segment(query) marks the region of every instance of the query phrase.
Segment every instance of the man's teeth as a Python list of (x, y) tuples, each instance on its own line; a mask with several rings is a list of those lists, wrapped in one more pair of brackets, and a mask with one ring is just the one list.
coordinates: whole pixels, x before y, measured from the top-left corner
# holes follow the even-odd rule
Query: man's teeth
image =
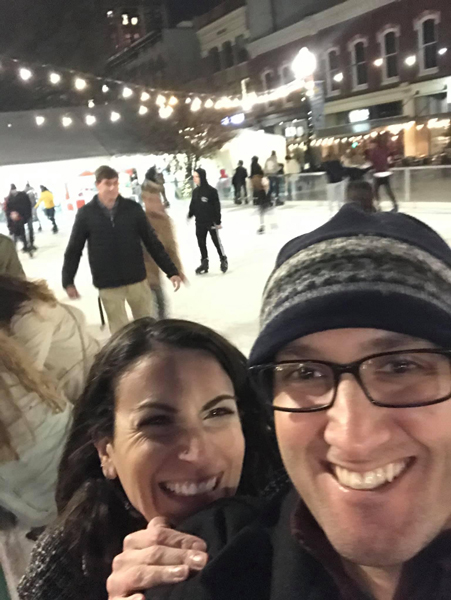
[(391, 483), (395, 479), (405, 470), (409, 462), (407, 459), (402, 461), (391, 463), (375, 470), (364, 473), (357, 473), (335, 465), (333, 467), (334, 473), (339, 483), (345, 487), (357, 490), (370, 490), (375, 489), (387, 483)]
[(183, 496), (195, 496), (211, 492), (216, 488), (218, 481), (218, 477), (214, 477), (199, 483), (187, 482), (168, 482), (162, 483), (163, 488), (176, 495)]

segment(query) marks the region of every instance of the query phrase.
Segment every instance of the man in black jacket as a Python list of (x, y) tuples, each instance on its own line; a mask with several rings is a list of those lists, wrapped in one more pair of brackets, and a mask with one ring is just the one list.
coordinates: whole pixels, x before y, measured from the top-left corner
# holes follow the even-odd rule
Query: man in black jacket
[(197, 274), (206, 274), (209, 270), (209, 263), (207, 245), (207, 236), (209, 232), (219, 255), (221, 266), (221, 272), (226, 273), (228, 269), (228, 261), (223, 248), (219, 237), (218, 230), (222, 228), (221, 221), (221, 207), (219, 197), (217, 190), (208, 184), (206, 173), (204, 169), (199, 168), (194, 171), (193, 177), (196, 187), (193, 192), (192, 199), (189, 210), (188, 219), (195, 217), (196, 223), (196, 234), (201, 255), (201, 264), (196, 271)]
[(243, 196), (246, 204), (248, 204), (247, 188), (246, 183), (248, 177), (248, 173), (246, 168), (244, 167), (244, 163), (240, 160), (233, 176), (232, 183), (234, 187), (235, 193), (235, 204), (240, 205), (242, 202), (241, 198), (243, 194)]
[[(153, 583), (175, 581), (188, 577), (188, 566), (199, 575), (172, 587), (149, 590), (148, 600), (450, 600), (451, 589), (451, 248), (427, 225), (405, 214), (365, 213), (360, 208), (348, 204), (327, 224), (288, 243), (282, 250), (264, 291), (261, 315), (261, 331), (250, 354), (251, 374), (262, 395), (262, 401), (273, 410), (278, 444), (292, 487), (262, 510), (252, 510), (239, 499), (223, 501), (194, 517), (183, 529), (207, 541), (209, 561), (199, 541), (178, 536), (175, 545), (161, 528), (156, 529), (160, 547), (144, 550), (138, 564), (154, 562)], [(129, 574), (139, 551), (120, 557), (127, 563)], [(150, 581), (146, 567), (136, 569), (142, 581)], [(200, 556), (193, 562), (193, 549)]]
[(79, 297), (74, 281), (86, 240), (88, 244), (89, 260), (94, 284), (98, 289), (107, 314), (112, 334), (128, 322), (125, 305), (126, 301), (131, 308), (134, 319), (152, 315), (152, 296), (146, 281), (146, 272), (142, 244), (158, 265), (169, 277), (176, 291), (180, 288), (181, 280), (178, 271), (150, 225), (141, 207), (136, 202), (122, 198), (119, 194), (119, 184), (118, 173), (107, 165), (96, 170), (96, 184), (98, 193), (91, 202), (79, 210), (66, 251), (63, 269), (63, 286), (71, 298), (75, 299)]
[[(34, 234), (32, 220), (32, 212), (33, 208), (29, 197), (27, 193), (23, 191), (18, 191), (13, 183), (6, 205), (6, 215), (12, 231), (15, 242), (19, 239), (23, 242), (23, 252), (32, 253), (36, 248), (34, 245)], [(28, 226), (29, 240), (27, 238), (25, 226)]]

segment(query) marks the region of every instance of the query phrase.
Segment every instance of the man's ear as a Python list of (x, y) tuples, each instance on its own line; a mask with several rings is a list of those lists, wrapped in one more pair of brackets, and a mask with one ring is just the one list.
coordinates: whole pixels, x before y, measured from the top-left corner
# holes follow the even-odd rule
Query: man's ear
[(118, 476), (117, 471), (114, 462), (114, 450), (110, 440), (105, 438), (95, 443), (96, 448), (98, 453), (103, 473), (106, 479), (115, 480)]

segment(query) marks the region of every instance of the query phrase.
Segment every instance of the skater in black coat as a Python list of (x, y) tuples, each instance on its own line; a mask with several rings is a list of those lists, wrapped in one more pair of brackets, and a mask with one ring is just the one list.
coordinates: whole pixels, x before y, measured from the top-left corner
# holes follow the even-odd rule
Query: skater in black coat
[(209, 263), (207, 245), (207, 235), (209, 233), (218, 252), (221, 264), (221, 272), (226, 273), (228, 269), (228, 261), (223, 248), (219, 237), (218, 230), (222, 228), (221, 223), (221, 209), (219, 197), (217, 190), (208, 184), (206, 173), (204, 169), (199, 168), (194, 171), (193, 177), (196, 187), (193, 192), (192, 199), (189, 210), (188, 219), (195, 217), (196, 223), (196, 234), (201, 255), (201, 264), (195, 272), (200, 275), (208, 273), (209, 267)]

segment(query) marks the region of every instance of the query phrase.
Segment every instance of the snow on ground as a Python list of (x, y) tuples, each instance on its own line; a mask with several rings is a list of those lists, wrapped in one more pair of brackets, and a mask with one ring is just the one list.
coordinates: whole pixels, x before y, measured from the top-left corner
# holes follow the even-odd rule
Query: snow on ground
[[(225, 276), (220, 272), (219, 261), (213, 244), (209, 240), (210, 264), (210, 274), (199, 277), (194, 272), (200, 261), (195, 235), (194, 222), (186, 223), (187, 202), (175, 201), (170, 209), (170, 213), (175, 223), (181, 255), (190, 284), (174, 294), (169, 284), (165, 283), (170, 304), (170, 316), (197, 321), (213, 328), (226, 336), (244, 352), (248, 353), (258, 331), (258, 319), (262, 292), (266, 281), (274, 265), (277, 254), (283, 245), (294, 237), (312, 230), (324, 223), (330, 215), (327, 203), (314, 202), (288, 203), (276, 210), (275, 217), (277, 228), (268, 228), (266, 235), (257, 235), (259, 219), (255, 209), (249, 206), (237, 207), (226, 203), (223, 208), (223, 230), (219, 232), (230, 263), (230, 271)], [(45, 278), (59, 299), (70, 303), (61, 287), (61, 270), (64, 252), (72, 224), (70, 218), (59, 215), (60, 234), (54, 235), (50, 232), (50, 223), (42, 216), (44, 231), (36, 235), (38, 250), (33, 259), (25, 255), (21, 255), (26, 274), (31, 278)], [(85, 250), (76, 280), (76, 284), (82, 296), (81, 300), (72, 303), (84, 311), (91, 329), (100, 339), (107, 339), (108, 331), (101, 331), (97, 300), (98, 295), (92, 284)], [(425, 221), (451, 243), (451, 204), (426, 202), (400, 206), (403, 210)], [(390, 208), (388, 203), (384, 208)]]

